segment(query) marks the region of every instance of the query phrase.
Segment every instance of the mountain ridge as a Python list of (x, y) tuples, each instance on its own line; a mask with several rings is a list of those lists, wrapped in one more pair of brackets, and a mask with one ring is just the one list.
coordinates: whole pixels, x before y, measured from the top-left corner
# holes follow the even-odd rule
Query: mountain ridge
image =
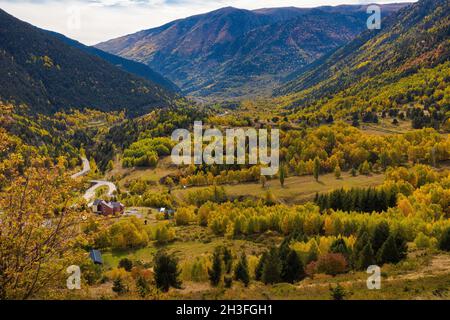
[[(255, 95), (268, 91), (285, 76), (325, 54), (348, 42), (366, 27), (367, 14), (364, 6), (349, 6), (331, 7), (313, 8), (276, 8), (249, 10), (227, 7), (207, 13), (173, 21), (156, 28), (149, 29), (98, 44), (95, 47), (107, 52), (147, 64), (158, 72), (163, 74), (180, 87), (184, 93), (202, 97), (240, 97), (248, 94)], [(391, 12), (405, 5), (385, 5), (385, 10)]]

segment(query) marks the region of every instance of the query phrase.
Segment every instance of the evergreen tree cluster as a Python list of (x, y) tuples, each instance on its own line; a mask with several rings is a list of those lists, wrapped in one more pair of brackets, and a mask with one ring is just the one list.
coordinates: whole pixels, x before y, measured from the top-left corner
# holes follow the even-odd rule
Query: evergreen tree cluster
[(376, 226), (371, 236), (365, 228), (361, 228), (356, 242), (354, 246), (352, 255), (353, 267), (358, 270), (365, 270), (371, 265), (382, 265), (386, 263), (397, 263), (406, 258), (407, 254), (407, 243), (404, 237), (398, 232), (395, 233), (390, 230), (389, 226), (385, 221)]
[(219, 286), (223, 278), (225, 288), (231, 288), (233, 281), (233, 279), (241, 282), (247, 287), (250, 282), (250, 276), (248, 266), (248, 262), (247, 257), (245, 253), (242, 254), (233, 271), (233, 255), (230, 249), (225, 247), (217, 247), (214, 251), (212, 258), (212, 266), (208, 270), (208, 274), (211, 285), (215, 287)]
[(255, 276), (256, 280), (264, 282), (266, 284), (273, 284), (283, 282), (294, 283), (305, 278), (306, 276), (303, 264), (296, 251), (290, 248), (290, 239), (286, 238), (280, 246), (279, 248), (273, 247), (269, 250), (263, 253), (255, 270)]
[(379, 212), (386, 211), (387, 209), (396, 205), (397, 197), (397, 193), (393, 190), (370, 188), (363, 189), (361, 188), (353, 188), (348, 190), (344, 189), (339, 189), (327, 194), (316, 194), (315, 202), (320, 208), (322, 212), (328, 209), (339, 210), (350, 212), (350, 211), (367, 212)]

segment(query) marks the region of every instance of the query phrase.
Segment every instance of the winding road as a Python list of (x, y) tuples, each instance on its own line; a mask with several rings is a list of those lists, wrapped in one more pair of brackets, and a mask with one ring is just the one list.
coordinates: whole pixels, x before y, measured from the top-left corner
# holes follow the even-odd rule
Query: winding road
[[(107, 181), (97, 180), (91, 180), (90, 182), (94, 184), (93, 186), (88, 189), (85, 193), (83, 197), (88, 203), (89, 201), (89, 206), (93, 205), (91, 201), (96, 197), (95, 191), (99, 188), (105, 186), (107, 186), (109, 190), (108, 191), (107, 195), (108, 197), (112, 197), (117, 190), (117, 188), (115, 184), (111, 182)], [(83, 165), (83, 169), (79, 172), (71, 176), (74, 179), (84, 176), (86, 176), (91, 170), (90, 166), (89, 161), (86, 157), (81, 157)]]

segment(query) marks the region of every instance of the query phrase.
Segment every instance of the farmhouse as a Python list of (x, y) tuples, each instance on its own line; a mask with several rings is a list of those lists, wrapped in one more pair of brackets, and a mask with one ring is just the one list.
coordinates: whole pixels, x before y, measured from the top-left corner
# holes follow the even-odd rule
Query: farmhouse
[(118, 202), (107, 202), (103, 200), (95, 200), (93, 204), (92, 209), (94, 213), (106, 216), (115, 215), (121, 215), (124, 213), (125, 207), (122, 203)]

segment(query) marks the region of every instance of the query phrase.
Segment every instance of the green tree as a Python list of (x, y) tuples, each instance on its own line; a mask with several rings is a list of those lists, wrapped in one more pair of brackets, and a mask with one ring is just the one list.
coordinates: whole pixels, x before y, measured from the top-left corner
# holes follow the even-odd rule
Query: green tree
[(293, 282), (299, 281), (305, 278), (306, 276), (305, 272), (304, 267), (298, 255), (295, 250), (290, 250), (290, 251), (287, 256), (284, 270), (282, 275), (283, 281), (290, 283), (295, 283)]
[(113, 281), (113, 285), (112, 290), (119, 295), (122, 295), (128, 292), (128, 288), (124, 283), (123, 279), (119, 277)]
[(364, 270), (368, 268), (370, 266), (375, 264), (376, 262), (375, 256), (372, 247), (370, 243), (367, 243), (365, 247), (363, 249), (359, 254), (359, 256), (356, 262), (356, 269), (360, 270)]
[(394, 236), (390, 235), (388, 238), (382, 246), (379, 251), (377, 255), (377, 261), (379, 264), (392, 263), (397, 263), (401, 260), (400, 257), (396, 244)]
[(357, 239), (353, 247), (352, 258), (352, 263), (353, 267), (357, 268), (357, 264), (360, 256), (360, 254), (368, 243), (372, 243), (369, 235), (365, 227), (363, 227), (359, 230), (358, 234)]
[(225, 270), (224, 270), (227, 274), (231, 273), (233, 261), (233, 256), (231, 250), (225, 247), (223, 249), (223, 259)]
[(388, 238), (390, 234), (390, 230), (389, 226), (387, 222), (383, 221), (376, 226), (374, 230), (371, 242), (373, 250), (377, 255), (381, 247)]
[(450, 228), (447, 228), (443, 233), (439, 240), (439, 249), (445, 251), (450, 251)]
[(234, 278), (236, 281), (240, 281), (244, 283), (245, 287), (249, 286), (250, 278), (248, 267), (248, 262), (245, 253), (243, 253), (234, 271)]
[(154, 261), (154, 274), (156, 285), (158, 288), (164, 292), (168, 292), (171, 287), (180, 288), (181, 282), (179, 279), (180, 271), (178, 267), (178, 262), (176, 258), (168, 254), (164, 251), (159, 251), (156, 255)]
[(319, 158), (317, 156), (314, 160), (313, 170), (313, 174), (316, 181), (320, 180), (319, 179), (321, 163)]
[(343, 287), (339, 284), (335, 287), (331, 287), (330, 285), (330, 292), (332, 300), (339, 301), (341, 301), (345, 299), (345, 298), (348, 294)]
[(274, 247), (270, 249), (270, 250), (265, 261), (262, 273), (262, 281), (266, 284), (270, 284), (279, 283), (281, 279), (281, 269), (282, 267), (279, 259), (278, 250)]
[(339, 253), (343, 255), (347, 259), (350, 257), (351, 253), (351, 251), (346, 244), (343, 238), (338, 238), (331, 244), (330, 248), (330, 252), (333, 253)]
[(216, 248), (213, 254), (212, 268), (209, 268), (208, 271), (209, 279), (212, 286), (218, 286), (221, 280), (222, 276), (222, 261), (221, 252), (220, 248)]
[(130, 259), (126, 258), (124, 258), (119, 261), (118, 267), (121, 268), (125, 269), (128, 273), (129, 272), (131, 271), (133, 267), (133, 263)]
[(319, 256), (319, 249), (317, 243), (314, 241), (313, 241), (308, 252), (307, 259), (307, 264), (308, 264), (313, 261), (317, 261)]
[(258, 282), (259, 281), (263, 278), (262, 277), (264, 266), (265, 263), (268, 255), (267, 252), (264, 252), (261, 256), (255, 268), (255, 278)]

